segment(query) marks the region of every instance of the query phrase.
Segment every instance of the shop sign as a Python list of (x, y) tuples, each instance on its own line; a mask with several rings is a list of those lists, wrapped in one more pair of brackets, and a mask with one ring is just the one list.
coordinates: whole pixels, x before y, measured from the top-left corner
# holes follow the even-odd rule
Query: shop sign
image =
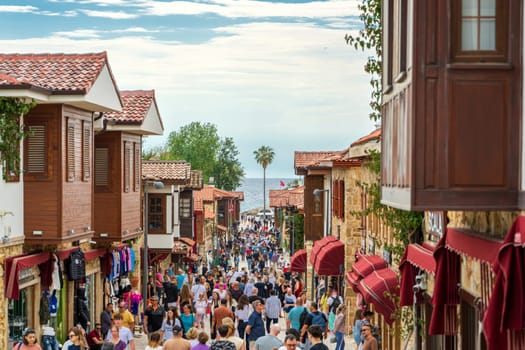
[(393, 264), (392, 263), (392, 254), (390, 250), (384, 249), (383, 252), (383, 258), (387, 263), (389, 265)]
[(35, 275), (33, 270), (30, 266), (29, 268), (27, 268), (20, 270), (18, 278), (19, 280), (19, 285), (29, 282), (35, 279)]
[(430, 241), (436, 243), (440, 240), (444, 233), (446, 228), (446, 220), (445, 222), (446, 215), (446, 211), (429, 211), (425, 213), (425, 222), (426, 238)]

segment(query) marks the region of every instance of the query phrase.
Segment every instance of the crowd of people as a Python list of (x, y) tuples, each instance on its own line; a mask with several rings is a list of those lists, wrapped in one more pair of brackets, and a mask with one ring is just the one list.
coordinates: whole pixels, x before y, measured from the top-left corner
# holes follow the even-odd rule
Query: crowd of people
[[(224, 243), (215, 256), (204, 259), (199, 266), (190, 266), (184, 270), (172, 264), (164, 271), (157, 271), (148, 282), (147, 307), (144, 311), (142, 322), (136, 322), (126, 299), (118, 302), (118, 310), (113, 310), (114, 305), (109, 302), (101, 314), (99, 322), (87, 335), (82, 327), (73, 327), (69, 332), (69, 338), (64, 344), (62, 349), (71, 350), (136, 350), (134, 332), (137, 325), (148, 338), (147, 350), (281, 350), (329, 350), (325, 343), (334, 342), (336, 350), (345, 350), (345, 336), (353, 332), (358, 349), (367, 350), (377, 350), (378, 345), (370, 319), (370, 313), (356, 314), (353, 327), (347, 327), (345, 302), (332, 285), (325, 288), (324, 280), (319, 280), (314, 300), (308, 300), (300, 274), (289, 272), (289, 264), (285, 260), (275, 236), (251, 230), (246, 230)], [(281, 329), (279, 319), (283, 319), (285, 325), (284, 336), (280, 339)]]

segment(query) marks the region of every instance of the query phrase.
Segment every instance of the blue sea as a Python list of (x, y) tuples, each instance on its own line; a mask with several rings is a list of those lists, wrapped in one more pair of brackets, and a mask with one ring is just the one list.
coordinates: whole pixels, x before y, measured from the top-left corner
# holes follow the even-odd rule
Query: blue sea
[[(244, 201), (241, 201), (241, 212), (257, 208), (263, 208), (263, 178), (245, 178), (242, 183), (240, 187), (235, 190), (244, 192)], [(299, 178), (266, 178), (266, 206), (269, 207), (269, 199), (268, 195), (270, 189), (285, 189), (279, 185), (282, 180), (286, 185), (291, 182), (302, 178), (298, 177)]]

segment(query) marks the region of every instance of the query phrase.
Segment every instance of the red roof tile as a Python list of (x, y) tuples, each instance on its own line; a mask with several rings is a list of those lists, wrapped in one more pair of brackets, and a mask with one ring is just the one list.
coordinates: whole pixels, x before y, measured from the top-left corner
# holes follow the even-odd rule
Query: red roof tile
[(203, 201), (207, 201), (210, 202), (214, 200), (214, 192), (215, 188), (213, 186), (205, 185), (201, 190), (197, 191), (193, 191), (193, 197)]
[(356, 141), (351, 144), (351, 146), (355, 146), (357, 145), (366, 143), (372, 141), (377, 140), (379, 141), (381, 137), (381, 128), (377, 128), (376, 130), (367, 135), (362, 137)]
[(273, 190), (269, 191), (269, 202), (270, 207), (296, 207), (302, 209), (304, 206), (304, 186), (299, 186), (291, 189)]
[[(76, 54), (0, 54), (0, 73), (6, 74), (19, 81), (25, 81), (36, 87), (42, 88), (54, 93), (86, 94), (91, 88), (101, 72), (106, 65), (111, 75), (106, 52), (100, 53)], [(4, 80), (0, 82), (0, 88), (7, 88), (18, 84), (12, 80)]]
[(319, 161), (332, 156), (339, 152), (333, 151), (328, 151), (306, 152), (294, 151), (294, 168), (306, 168), (310, 166), (313, 166), (319, 162)]
[(182, 161), (152, 161), (144, 160), (142, 163), (142, 178), (145, 179), (168, 180), (173, 180), (190, 181), (190, 174), (191, 166), (189, 163)]
[(123, 102), (123, 108), (121, 112), (114, 112), (106, 113), (105, 115), (107, 119), (118, 124), (142, 124), (148, 113), (152, 105), (156, 106), (154, 90), (137, 90), (133, 91), (119, 91)]

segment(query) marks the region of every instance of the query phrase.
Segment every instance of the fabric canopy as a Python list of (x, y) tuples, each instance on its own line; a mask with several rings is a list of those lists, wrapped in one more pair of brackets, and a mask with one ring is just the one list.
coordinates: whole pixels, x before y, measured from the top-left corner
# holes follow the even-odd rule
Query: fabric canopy
[(332, 242), (338, 240), (335, 237), (330, 235), (331, 236), (326, 236), (322, 238), (322, 239), (315, 242), (312, 248), (312, 250), (310, 258), (310, 263), (315, 266), (315, 263), (318, 258), (319, 253), (321, 252), (323, 248)]
[(496, 262), (499, 250), (502, 242), (479, 238), (467, 232), (452, 228), (447, 228), (446, 237), (446, 248), (455, 252), (458, 254), (463, 254), (468, 256), (494, 265)]
[(297, 272), (301, 273), (306, 272), (307, 262), (307, 252), (305, 248), (299, 250), (294, 253), (290, 260), (290, 270), (293, 272)]
[[(435, 262), (432, 249), (416, 244), (409, 244), (401, 260), (399, 267), (401, 273), (400, 294), (400, 306), (409, 306), (414, 304), (414, 294), (413, 287), (416, 283), (416, 277), (421, 270), (434, 274), (435, 270)], [(423, 291), (416, 292), (416, 303), (420, 305), (423, 301)]]
[(361, 280), (375, 270), (383, 269), (388, 267), (388, 265), (384, 259), (379, 256), (375, 255), (374, 256), (358, 255), (358, 260), (352, 265), (352, 270), (346, 274), (346, 279), (349, 283), (353, 290), (357, 293), (359, 292), (359, 285)]
[(374, 304), (375, 310), (383, 315), (386, 322), (391, 325), (395, 320), (395, 315), (397, 308), (394, 302), (399, 294), (399, 282), (396, 272), (389, 268), (384, 268), (379, 270), (375, 270), (361, 280), (359, 289), (365, 300), (369, 304)]
[(314, 269), (317, 274), (323, 276), (337, 276), (341, 275), (344, 267), (345, 247), (341, 241), (337, 239), (328, 243), (328, 244), (321, 248), (314, 265)]
[(509, 230), (499, 250), (494, 267), (496, 276), (492, 295), (483, 322), (488, 349), (521, 349), (525, 348), (525, 257), (525, 216), (519, 216)]
[(227, 230), (229, 229), (225, 226), (221, 225), (218, 224), (217, 226), (218, 230), (225, 232), (229, 231)]
[(34, 254), (17, 256), (8, 258), (5, 261), (5, 296), (9, 299), (18, 300), (19, 296), (19, 274), (20, 270), (38, 265), (44, 263), (50, 259), (50, 253), (48, 252)]
[(179, 240), (185, 243), (190, 247), (193, 247), (195, 245), (195, 241), (190, 238), (186, 237), (180, 237)]

